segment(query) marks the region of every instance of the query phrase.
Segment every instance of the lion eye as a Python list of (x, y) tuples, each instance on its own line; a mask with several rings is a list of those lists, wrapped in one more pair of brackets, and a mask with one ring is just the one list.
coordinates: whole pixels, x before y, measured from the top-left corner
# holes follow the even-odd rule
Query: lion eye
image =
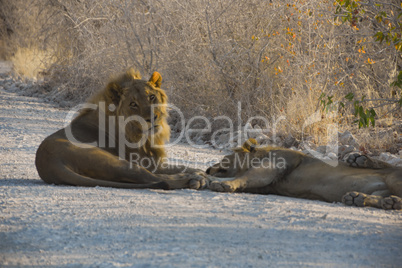
[(222, 168), (219, 168), (217, 172), (220, 173), (225, 173), (228, 171)]
[(150, 101), (154, 101), (156, 98), (156, 96), (152, 94), (152, 95), (149, 96), (149, 99)]
[(134, 109), (138, 107), (138, 106), (135, 102), (131, 102), (130, 104), (130, 108), (133, 108)]

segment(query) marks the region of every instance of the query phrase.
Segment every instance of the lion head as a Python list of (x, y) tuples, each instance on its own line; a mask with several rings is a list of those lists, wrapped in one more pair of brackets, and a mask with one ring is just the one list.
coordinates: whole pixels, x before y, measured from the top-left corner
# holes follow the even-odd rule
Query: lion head
[(213, 165), (207, 169), (206, 173), (215, 177), (234, 177), (248, 168), (248, 164), (245, 160), (247, 154), (254, 153), (258, 144), (255, 139), (249, 138), (241, 147), (233, 149), (233, 154), (228, 155), (224, 156), (220, 162)]
[(116, 126), (114, 135), (118, 138), (119, 134), (123, 133), (128, 142), (141, 144), (138, 150), (141, 154), (156, 157), (164, 157), (165, 153), (163, 146), (170, 136), (170, 128), (167, 122), (168, 113), (166, 108), (168, 99), (166, 93), (161, 88), (162, 77), (158, 72), (154, 72), (148, 81), (142, 80), (140, 74), (131, 68), (128, 71), (116, 77), (112, 78), (104, 89), (88, 101), (99, 106), (99, 110), (105, 115), (106, 121), (105, 126), (112, 124)]

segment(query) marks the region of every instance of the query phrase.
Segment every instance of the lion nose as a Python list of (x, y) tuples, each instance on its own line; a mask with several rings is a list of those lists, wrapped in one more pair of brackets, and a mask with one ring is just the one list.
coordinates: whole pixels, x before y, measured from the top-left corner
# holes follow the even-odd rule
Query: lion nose
[(211, 168), (213, 167), (209, 167), (206, 171), (206, 174), (210, 174)]
[[(158, 117), (159, 116), (155, 115), (153, 121), (154, 119), (154, 123)], [(145, 121), (151, 123), (151, 119), (148, 119)]]

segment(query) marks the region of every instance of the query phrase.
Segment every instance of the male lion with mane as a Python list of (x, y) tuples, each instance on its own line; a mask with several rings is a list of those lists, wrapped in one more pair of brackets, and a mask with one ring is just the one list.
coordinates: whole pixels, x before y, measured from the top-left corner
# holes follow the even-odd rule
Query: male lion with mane
[[(164, 145), (170, 136), (170, 129), (167, 123), (167, 113), (166, 109), (167, 97), (161, 86), (162, 76), (155, 71), (148, 81), (142, 80), (139, 74), (132, 69), (111, 80), (104, 89), (90, 99), (88, 103), (89, 108), (82, 109), (76, 118), (67, 127), (56, 132), (45, 139), (38, 148), (35, 161), (38, 172), (42, 180), (50, 184), (58, 184), (93, 187), (97, 186), (123, 188), (153, 188), (170, 189), (191, 188), (196, 189), (205, 187), (207, 183), (205, 172), (179, 166), (167, 166)], [(143, 159), (147, 165), (147, 169), (140, 165)], [(136, 162), (131, 161), (133, 154)]]
[(210, 167), (207, 171), (210, 176), (233, 179), (227, 180), (215, 180), (210, 185), (210, 189), (219, 192), (243, 192), (263, 194), (276, 194), (285, 196), (330, 202), (342, 202), (347, 205), (361, 206), (367, 206), (385, 209), (402, 209), (402, 169), (363, 155), (353, 154), (346, 160), (350, 165), (340, 162), (335, 168), (317, 159), (296, 151), (275, 147), (259, 147), (255, 139), (250, 139), (240, 148), (235, 149), (233, 154), (225, 156), (221, 162)]

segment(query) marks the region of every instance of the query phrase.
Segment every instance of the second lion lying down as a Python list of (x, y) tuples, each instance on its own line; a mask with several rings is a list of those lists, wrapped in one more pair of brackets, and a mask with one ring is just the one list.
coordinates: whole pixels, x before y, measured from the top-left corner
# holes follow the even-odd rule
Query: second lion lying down
[(213, 181), (210, 186), (211, 190), (222, 192), (243, 192), (263, 194), (275, 194), (292, 197), (331, 202), (342, 202), (348, 205), (363, 206), (368, 206), (386, 209), (402, 209), (402, 169), (393, 167), (365, 156), (352, 155), (348, 161), (354, 168), (340, 162), (338, 166), (333, 167), (317, 159), (296, 151), (274, 147), (259, 147), (255, 140), (249, 139), (240, 149), (235, 149), (233, 154), (225, 156), (222, 161), (209, 168), (207, 172), (210, 176), (232, 179), (226, 180)]

